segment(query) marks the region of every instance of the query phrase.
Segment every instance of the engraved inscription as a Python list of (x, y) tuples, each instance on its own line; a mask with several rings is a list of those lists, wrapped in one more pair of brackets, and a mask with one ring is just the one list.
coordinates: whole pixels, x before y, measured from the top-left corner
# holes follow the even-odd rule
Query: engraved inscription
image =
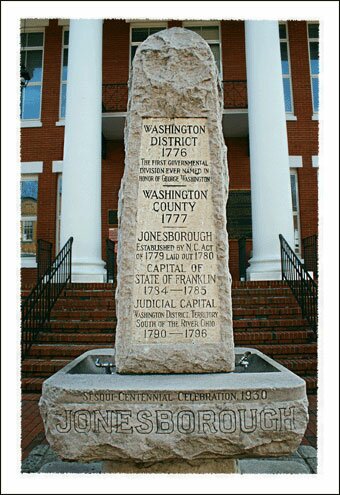
[(175, 411), (159, 408), (133, 410), (125, 409), (106, 409), (80, 410), (66, 409), (62, 414), (62, 420), (57, 423), (56, 428), (59, 433), (66, 433), (73, 431), (78, 433), (101, 432), (120, 434), (130, 434), (134, 433), (145, 434), (155, 433), (162, 434), (180, 433), (185, 434), (211, 434), (222, 433), (229, 434), (239, 431), (250, 434), (259, 431), (294, 431), (296, 419), (295, 406), (277, 407), (259, 407), (255, 405), (248, 409), (240, 407), (236, 408), (211, 409), (194, 409), (186, 408)]
[(144, 118), (142, 123), (141, 144), (138, 179), (138, 204), (133, 295), (133, 333), (135, 343), (146, 344), (194, 343), (198, 341), (202, 343), (219, 342), (221, 338), (220, 329), (220, 310), (217, 283), (217, 261), (215, 227), (213, 217), (209, 137), (206, 118), (176, 119)]

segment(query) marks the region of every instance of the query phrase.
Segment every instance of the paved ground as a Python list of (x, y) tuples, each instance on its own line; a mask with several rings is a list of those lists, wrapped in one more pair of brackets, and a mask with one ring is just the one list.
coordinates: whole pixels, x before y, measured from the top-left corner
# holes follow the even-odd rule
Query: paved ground
[[(66, 472), (67, 468), (72, 470), (69, 472), (100, 472), (101, 467), (100, 463), (93, 463), (86, 465), (78, 465), (78, 463), (73, 463), (69, 466), (70, 463), (64, 463), (60, 464), (59, 459), (49, 447), (45, 438), (43, 425), (38, 406), (40, 394), (26, 394), (22, 395), (22, 468), (23, 472), (37, 472), (41, 469), (46, 470), (45, 472)], [(241, 473), (292, 473), (296, 472), (301, 473), (316, 473), (317, 424), (317, 399), (316, 395), (309, 395), (309, 413), (310, 417), (308, 426), (303, 440), (298, 452), (289, 458), (265, 460), (255, 459), (245, 459), (240, 462), (240, 467)]]

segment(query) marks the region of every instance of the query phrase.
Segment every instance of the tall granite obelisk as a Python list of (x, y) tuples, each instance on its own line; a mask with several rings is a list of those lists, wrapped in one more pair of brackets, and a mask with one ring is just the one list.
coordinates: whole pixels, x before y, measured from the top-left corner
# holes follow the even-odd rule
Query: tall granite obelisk
[(134, 58), (132, 76), (129, 83), (129, 97), (125, 136), (126, 160), (119, 201), (118, 270), (116, 299), (117, 309), (116, 364), (118, 373), (197, 373), (230, 371), (234, 370), (234, 351), (232, 325), (231, 282), (228, 266), (228, 243), (226, 227), (226, 208), (228, 181), (226, 150), (222, 130), (222, 89), (213, 55), (207, 43), (196, 33), (180, 28), (174, 28), (153, 34), (139, 47)]

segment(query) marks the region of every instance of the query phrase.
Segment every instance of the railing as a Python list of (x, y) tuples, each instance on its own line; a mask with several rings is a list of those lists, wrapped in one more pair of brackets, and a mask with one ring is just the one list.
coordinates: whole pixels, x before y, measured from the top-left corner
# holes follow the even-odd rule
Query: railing
[(247, 109), (248, 105), (247, 98), (247, 84), (246, 80), (222, 80), (223, 87), (224, 103), (224, 109)]
[(303, 317), (307, 319), (311, 327), (315, 334), (317, 333), (317, 328), (318, 318), (317, 314), (318, 296), (318, 286), (306, 270), (304, 266), (288, 244), (284, 237), (280, 234), (279, 236), (281, 249), (281, 258), (282, 280), (285, 280), (288, 284), (301, 308)]
[(22, 356), (25, 357), (34, 341), (36, 340), (39, 333), (50, 319), (50, 314), (53, 307), (63, 289), (68, 282), (71, 282), (71, 270), (72, 248), (73, 238), (70, 237), (51, 265), (41, 277), (38, 282), (29, 295), (22, 304), (21, 311), (22, 335)]
[(314, 275), (314, 279), (318, 280), (318, 235), (314, 235), (307, 237), (302, 240), (302, 253), (304, 260), (304, 266), (307, 271), (312, 271)]
[(113, 83), (109, 84), (103, 84), (102, 89), (102, 100), (103, 112), (126, 112), (127, 108), (128, 94), (128, 88), (127, 83)]
[(41, 277), (48, 269), (51, 265), (52, 259), (52, 243), (48, 241), (42, 239), (38, 239), (37, 244), (37, 253), (36, 257), (37, 263), (37, 283)]
[[(108, 84), (103, 84), (102, 89), (102, 105), (104, 113), (111, 112), (124, 112), (127, 110), (128, 92), (128, 88), (127, 83), (110, 83)], [(246, 80), (223, 80), (224, 108), (229, 109), (246, 109), (248, 105), (247, 100), (247, 85)]]
[(107, 278), (107, 282), (114, 282), (115, 271), (114, 267), (115, 261), (115, 250), (114, 252), (115, 245), (113, 241), (109, 239), (106, 239), (106, 264)]

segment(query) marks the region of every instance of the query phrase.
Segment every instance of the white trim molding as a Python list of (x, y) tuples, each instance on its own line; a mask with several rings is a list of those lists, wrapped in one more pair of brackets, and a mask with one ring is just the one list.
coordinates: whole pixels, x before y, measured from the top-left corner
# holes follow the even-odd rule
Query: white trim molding
[(289, 158), (289, 164), (290, 168), (302, 168), (303, 166), (302, 156), (292, 155), (290, 155)]
[(314, 113), (312, 116), (312, 120), (314, 121), (318, 121), (319, 119), (319, 114), (318, 113)]
[(49, 26), (49, 19), (21, 19), (20, 22), (20, 26), (22, 29), (31, 28), (38, 28), (45, 27)]
[(21, 162), (21, 174), (38, 174), (43, 172), (43, 161), (38, 161), (34, 162)]
[(70, 20), (65, 18), (61, 19), (58, 19), (58, 26), (69, 26), (70, 22)]
[(55, 125), (56, 126), (64, 127), (65, 125), (65, 120), (60, 120), (56, 122)]
[(42, 127), (42, 122), (39, 120), (21, 120), (21, 128), (31, 128)]
[(312, 156), (312, 167), (317, 168), (319, 167), (318, 158), (320, 157), (316, 156)]
[(297, 121), (297, 117), (294, 114), (290, 113), (286, 113), (286, 121)]
[(63, 161), (53, 161), (52, 164), (52, 172), (55, 173), (62, 173), (63, 169)]
[(35, 257), (27, 257), (21, 256), (21, 268), (37, 268), (37, 264), (36, 259)]

